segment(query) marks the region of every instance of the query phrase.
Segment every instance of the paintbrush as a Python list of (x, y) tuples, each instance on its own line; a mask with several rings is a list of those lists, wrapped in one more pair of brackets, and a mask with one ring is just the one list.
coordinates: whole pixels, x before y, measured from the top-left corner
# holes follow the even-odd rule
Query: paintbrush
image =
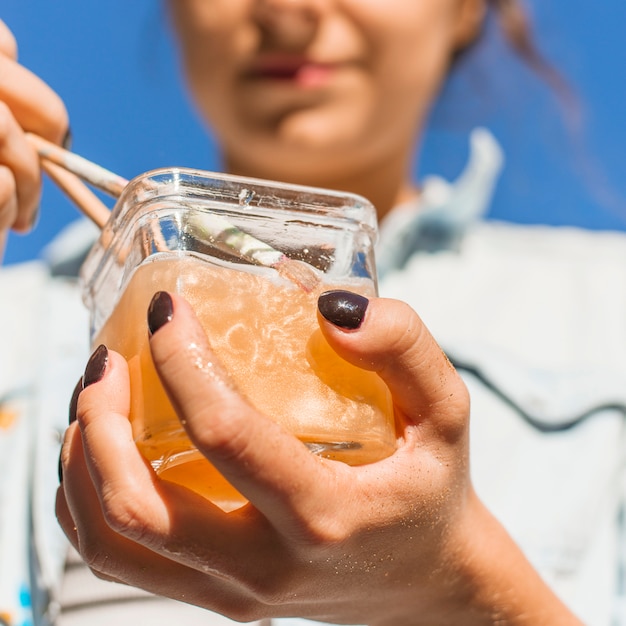
[[(49, 176), (74, 203), (78, 208), (101, 228), (108, 221), (110, 210), (81, 180), (85, 181), (115, 198), (119, 197), (128, 183), (128, 180), (82, 157), (36, 135), (28, 133), (27, 138), (40, 157), (42, 168)], [(200, 228), (201, 232), (213, 242), (221, 243), (237, 255), (253, 263), (275, 269), (280, 275), (294, 283), (307, 292), (312, 291), (320, 282), (319, 274), (313, 267), (302, 261), (292, 259), (273, 247), (236, 227), (227, 220), (213, 213), (204, 213), (193, 221)]]

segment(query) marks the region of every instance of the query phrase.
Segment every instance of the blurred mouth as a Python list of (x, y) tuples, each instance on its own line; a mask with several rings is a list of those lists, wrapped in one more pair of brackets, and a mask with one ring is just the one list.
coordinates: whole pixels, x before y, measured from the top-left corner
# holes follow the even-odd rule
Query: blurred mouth
[(256, 81), (267, 81), (306, 89), (322, 87), (328, 84), (336, 73), (339, 66), (333, 63), (325, 63), (315, 62), (305, 59), (281, 58), (265, 58), (254, 63), (247, 72), (247, 78)]

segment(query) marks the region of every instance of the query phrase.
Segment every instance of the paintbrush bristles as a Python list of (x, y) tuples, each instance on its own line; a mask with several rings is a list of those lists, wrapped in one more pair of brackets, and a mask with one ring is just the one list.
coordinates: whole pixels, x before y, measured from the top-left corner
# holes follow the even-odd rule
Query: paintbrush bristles
[(285, 256), (284, 260), (273, 266), (272, 267), (278, 271), (279, 275), (297, 285), (304, 291), (308, 293), (312, 292), (319, 284), (321, 279), (312, 266), (302, 261), (291, 259)]

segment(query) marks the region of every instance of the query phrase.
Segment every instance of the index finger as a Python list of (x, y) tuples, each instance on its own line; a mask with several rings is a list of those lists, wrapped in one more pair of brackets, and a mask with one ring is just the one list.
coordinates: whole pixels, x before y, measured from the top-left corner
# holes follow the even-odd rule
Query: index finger
[(159, 297), (170, 300), (172, 311), (171, 320), (153, 334), (150, 345), (154, 362), (162, 382), (178, 415), (194, 444), (228, 480), (239, 491), (277, 527), (284, 531), (292, 530), (297, 512), (306, 509), (305, 502), (319, 489), (329, 490), (331, 481), (327, 467), (298, 440), (275, 422), (255, 409), (236, 390), (211, 349), (205, 333), (187, 302), (179, 296), (163, 294)]
[(55, 91), (41, 79), (16, 61), (17, 47), (12, 34), (5, 25), (0, 22), (0, 51), (4, 52), (0, 56), (0, 98), (10, 109), (14, 117), (23, 129), (40, 135), (57, 143), (61, 143), (68, 129), (69, 120), (66, 108), (62, 100)]

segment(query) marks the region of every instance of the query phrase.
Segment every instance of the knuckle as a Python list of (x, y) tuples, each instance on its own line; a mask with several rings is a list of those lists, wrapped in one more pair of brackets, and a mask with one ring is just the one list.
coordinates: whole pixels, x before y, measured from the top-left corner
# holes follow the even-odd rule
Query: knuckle
[(158, 349), (152, 349), (152, 357), (156, 367), (160, 370), (174, 370), (174, 374), (175, 376), (180, 368), (179, 362), (181, 354), (180, 345), (175, 341), (159, 341), (160, 337), (158, 333), (152, 343), (153, 346), (157, 345)]
[[(269, 576), (267, 571), (263, 571), (254, 578), (247, 572), (241, 576), (240, 581), (246, 590), (250, 598), (247, 604), (237, 608), (242, 610), (236, 618), (248, 622), (259, 618), (264, 613), (268, 613), (267, 609), (283, 606), (293, 600), (294, 592), (294, 572), (284, 567), (279, 571), (273, 570)], [(269, 613), (275, 612), (270, 610)]]
[(80, 546), (80, 553), (83, 560), (89, 569), (99, 578), (103, 578), (110, 571), (110, 554), (105, 545), (96, 540), (98, 539), (86, 541), (81, 537)]
[(408, 352), (415, 344), (423, 339), (427, 332), (418, 315), (407, 303), (396, 300), (386, 300), (382, 320), (378, 326), (383, 335), (377, 342), (381, 355), (386, 355), (392, 358), (396, 358)]
[(220, 609), (224, 614), (234, 621), (242, 623), (247, 623), (257, 621), (263, 618), (264, 614), (261, 608), (257, 602), (249, 600), (239, 600), (236, 602)]
[(103, 493), (103, 504), (102, 506), (104, 518), (108, 526), (116, 533), (140, 543), (145, 536), (149, 524), (149, 520), (146, 516), (146, 512), (141, 505), (142, 499), (130, 490), (125, 491), (123, 497), (118, 490), (110, 489), (105, 489)]
[[(240, 413), (226, 407), (217, 407), (218, 418), (202, 419), (197, 421), (203, 425), (194, 432), (194, 438), (197, 444), (205, 449), (214, 451), (223, 461), (236, 461), (247, 456), (251, 448), (255, 443), (247, 437), (241, 424), (241, 418)], [(211, 424), (210, 428), (206, 428), (206, 424)]]
[(84, 424), (87, 425), (97, 421), (102, 415), (102, 408), (90, 401), (88, 403), (88, 394), (81, 392), (78, 400), (77, 413)]
[(15, 121), (11, 110), (6, 102), (0, 100), (0, 145), (4, 144), (8, 135), (10, 130), (15, 126)]
[(327, 515), (323, 516), (307, 520), (306, 523), (300, 525), (299, 532), (300, 541), (309, 549), (324, 551), (341, 544), (349, 537), (349, 531), (348, 526), (343, 519)]
[(415, 311), (406, 302), (399, 302), (395, 308), (394, 315), (389, 331), (395, 335), (395, 340), (393, 343), (393, 347), (397, 353), (403, 353), (407, 351), (414, 345), (419, 343), (427, 336), (428, 332)]
[(355, 530), (354, 521), (344, 515), (342, 511), (335, 508), (328, 508), (322, 511), (308, 507), (305, 504), (301, 509), (299, 514), (295, 521), (293, 530), (297, 544), (307, 552), (324, 552), (343, 543), (351, 537)]
[(470, 402), (470, 393), (462, 380), (459, 376), (456, 380), (457, 384), (453, 386), (448, 384), (445, 397), (436, 405), (433, 406), (433, 410), (438, 412), (439, 416), (438, 427), (439, 433), (450, 443), (454, 443), (465, 437), (469, 423), (468, 421)]

